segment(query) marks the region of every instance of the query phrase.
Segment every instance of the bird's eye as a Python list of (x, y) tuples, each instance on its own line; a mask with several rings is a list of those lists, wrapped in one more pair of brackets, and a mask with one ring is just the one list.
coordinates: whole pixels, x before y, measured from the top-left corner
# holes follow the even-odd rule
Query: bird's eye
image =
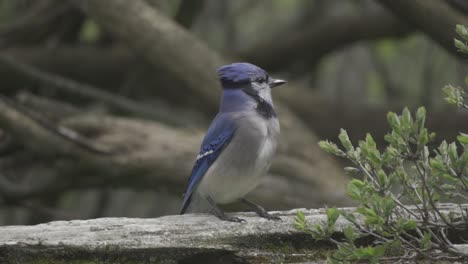
[(262, 77), (259, 77), (255, 79), (255, 82), (260, 83), (266, 82), (264, 81), (266, 80)]

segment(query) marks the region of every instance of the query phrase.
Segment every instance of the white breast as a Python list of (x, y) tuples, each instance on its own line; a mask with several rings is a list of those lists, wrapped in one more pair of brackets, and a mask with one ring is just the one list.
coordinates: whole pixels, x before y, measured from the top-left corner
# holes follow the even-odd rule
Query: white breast
[(219, 203), (227, 203), (235, 201), (243, 197), (257, 186), (269, 168), (275, 152), (279, 135), (279, 124), (276, 118), (267, 119), (249, 116), (248, 120), (243, 119), (241, 124), (231, 142), (208, 171), (204, 177), (198, 188), (200, 192), (211, 196), (213, 200)]
[(266, 121), (264, 127), (264, 139), (263, 144), (260, 145), (258, 152), (256, 163), (256, 170), (265, 174), (271, 164), (271, 162), (275, 153), (279, 134), (279, 126), (277, 118)]

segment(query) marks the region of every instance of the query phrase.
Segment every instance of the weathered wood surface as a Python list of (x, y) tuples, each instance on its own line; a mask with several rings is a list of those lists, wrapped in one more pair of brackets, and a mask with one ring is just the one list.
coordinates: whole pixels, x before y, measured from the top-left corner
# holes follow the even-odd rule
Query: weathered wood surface
[[(234, 223), (221, 221), (213, 216), (200, 214), (169, 216), (152, 219), (124, 218), (106, 218), (87, 220), (59, 221), (32, 226), (12, 226), (0, 227), (0, 263), (273, 263), (300, 263), (326, 259), (326, 252), (330, 249), (330, 245), (316, 242), (307, 235), (297, 232), (292, 225), (296, 210), (272, 213), (281, 217), (282, 221), (271, 221), (258, 217), (252, 213), (238, 213), (237, 216), (245, 219), (247, 223)], [(303, 210), (310, 222), (324, 222), (326, 217), (320, 209)]]
[[(330, 244), (313, 240), (309, 235), (298, 232), (292, 226), (297, 210), (302, 210), (310, 223), (326, 223), (325, 209), (296, 209), (288, 211), (277, 211), (271, 213), (280, 216), (282, 221), (270, 221), (259, 217), (252, 213), (235, 213), (239, 217), (245, 219), (247, 223), (234, 223), (221, 221), (213, 216), (205, 214), (177, 215), (150, 219), (130, 218), (106, 218), (87, 220), (59, 221), (32, 226), (10, 226), (0, 227), (0, 263), (81, 263), (231, 263), (322, 263), (334, 247)], [(459, 211), (457, 206), (450, 204), (444, 204), (440, 206), (442, 212)], [(340, 217), (337, 222), (337, 237), (347, 223)], [(463, 251), (466, 245), (458, 245)], [(354, 208), (345, 208), (346, 211)]]

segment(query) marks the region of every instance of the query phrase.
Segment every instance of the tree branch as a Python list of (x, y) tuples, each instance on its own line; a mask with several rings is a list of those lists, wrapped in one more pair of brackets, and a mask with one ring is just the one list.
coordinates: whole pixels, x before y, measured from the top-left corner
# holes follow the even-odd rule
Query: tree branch
[(292, 63), (305, 60), (310, 65), (314, 65), (323, 57), (331, 52), (349, 45), (357, 41), (378, 39), (385, 37), (403, 37), (412, 32), (411, 28), (400, 21), (388, 12), (380, 9), (371, 12), (351, 14), (340, 16), (330, 16), (305, 27), (301, 30), (282, 32), (254, 46), (248, 50), (240, 54), (241, 57), (256, 64), (265, 66), (268, 70), (280, 70), (289, 67)]
[(172, 20), (142, 0), (129, 1), (125, 0), (83, 0), (71, 0), (77, 6), (81, 8), (110, 32), (123, 41), (136, 52), (152, 64), (176, 77), (185, 87), (199, 98), (199, 104), (213, 112), (215, 111), (220, 93), (219, 85), (215, 73), (217, 68), (226, 62), (202, 42)]
[(409, 1), (405, 0), (378, 0), (382, 5), (408, 23), (422, 31), (448, 51), (453, 54), (460, 57), (467, 57), (458, 52), (453, 43), (453, 41), (456, 36), (455, 31), (455, 26), (458, 24), (468, 25), (468, 17), (450, 7), (449, 3), (447, 1), (439, 0), (433, 0), (429, 1), (425, 0), (413, 0)]
[[(253, 213), (237, 213), (235, 216), (245, 219), (246, 223), (236, 223), (221, 221), (212, 215), (202, 214), (165, 216), (153, 219), (109, 218), (86, 220), (59, 221), (33, 226), (20, 226), (0, 227), (0, 262), (5, 263), (27, 263), (39, 260), (48, 263), (67, 262), (120, 263), (124, 262), (147, 263), (277, 263), (321, 263), (334, 251), (334, 247), (326, 242), (313, 240), (310, 235), (294, 230), (293, 223), (298, 210), (303, 212), (309, 225), (322, 225), (327, 219), (324, 209), (296, 209), (297, 210), (272, 212), (272, 214), (280, 217), (282, 221), (270, 221), (259, 217)], [(343, 238), (343, 229), (351, 223), (340, 217), (337, 221), (333, 237), (339, 239)], [(459, 207), (452, 204), (441, 204), (439, 208), (445, 213), (460, 213)], [(466, 250), (467, 244), (457, 244), (457, 250)], [(351, 213), (356, 208), (342, 208), (340, 209)], [(372, 237), (366, 237), (366, 243), (372, 242)], [(439, 263), (453, 263), (441, 261)]]

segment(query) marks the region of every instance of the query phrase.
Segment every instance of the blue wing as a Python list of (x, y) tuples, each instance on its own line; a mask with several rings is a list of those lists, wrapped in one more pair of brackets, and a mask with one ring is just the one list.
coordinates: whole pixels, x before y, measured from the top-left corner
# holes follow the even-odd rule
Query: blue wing
[(184, 200), (182, 205), (181, 214), (184, 214), (190, 203), (193, 192), (201, 181), (203, 177), (210, 167), (222, 152), (222, 151), (229, 143), (233, 136), (236, 129), (235, 123), (225, 115), (218, 115), (213, 121), (204, 139), (198, 156), (193, 168), (186, 191), (184, 195)]

